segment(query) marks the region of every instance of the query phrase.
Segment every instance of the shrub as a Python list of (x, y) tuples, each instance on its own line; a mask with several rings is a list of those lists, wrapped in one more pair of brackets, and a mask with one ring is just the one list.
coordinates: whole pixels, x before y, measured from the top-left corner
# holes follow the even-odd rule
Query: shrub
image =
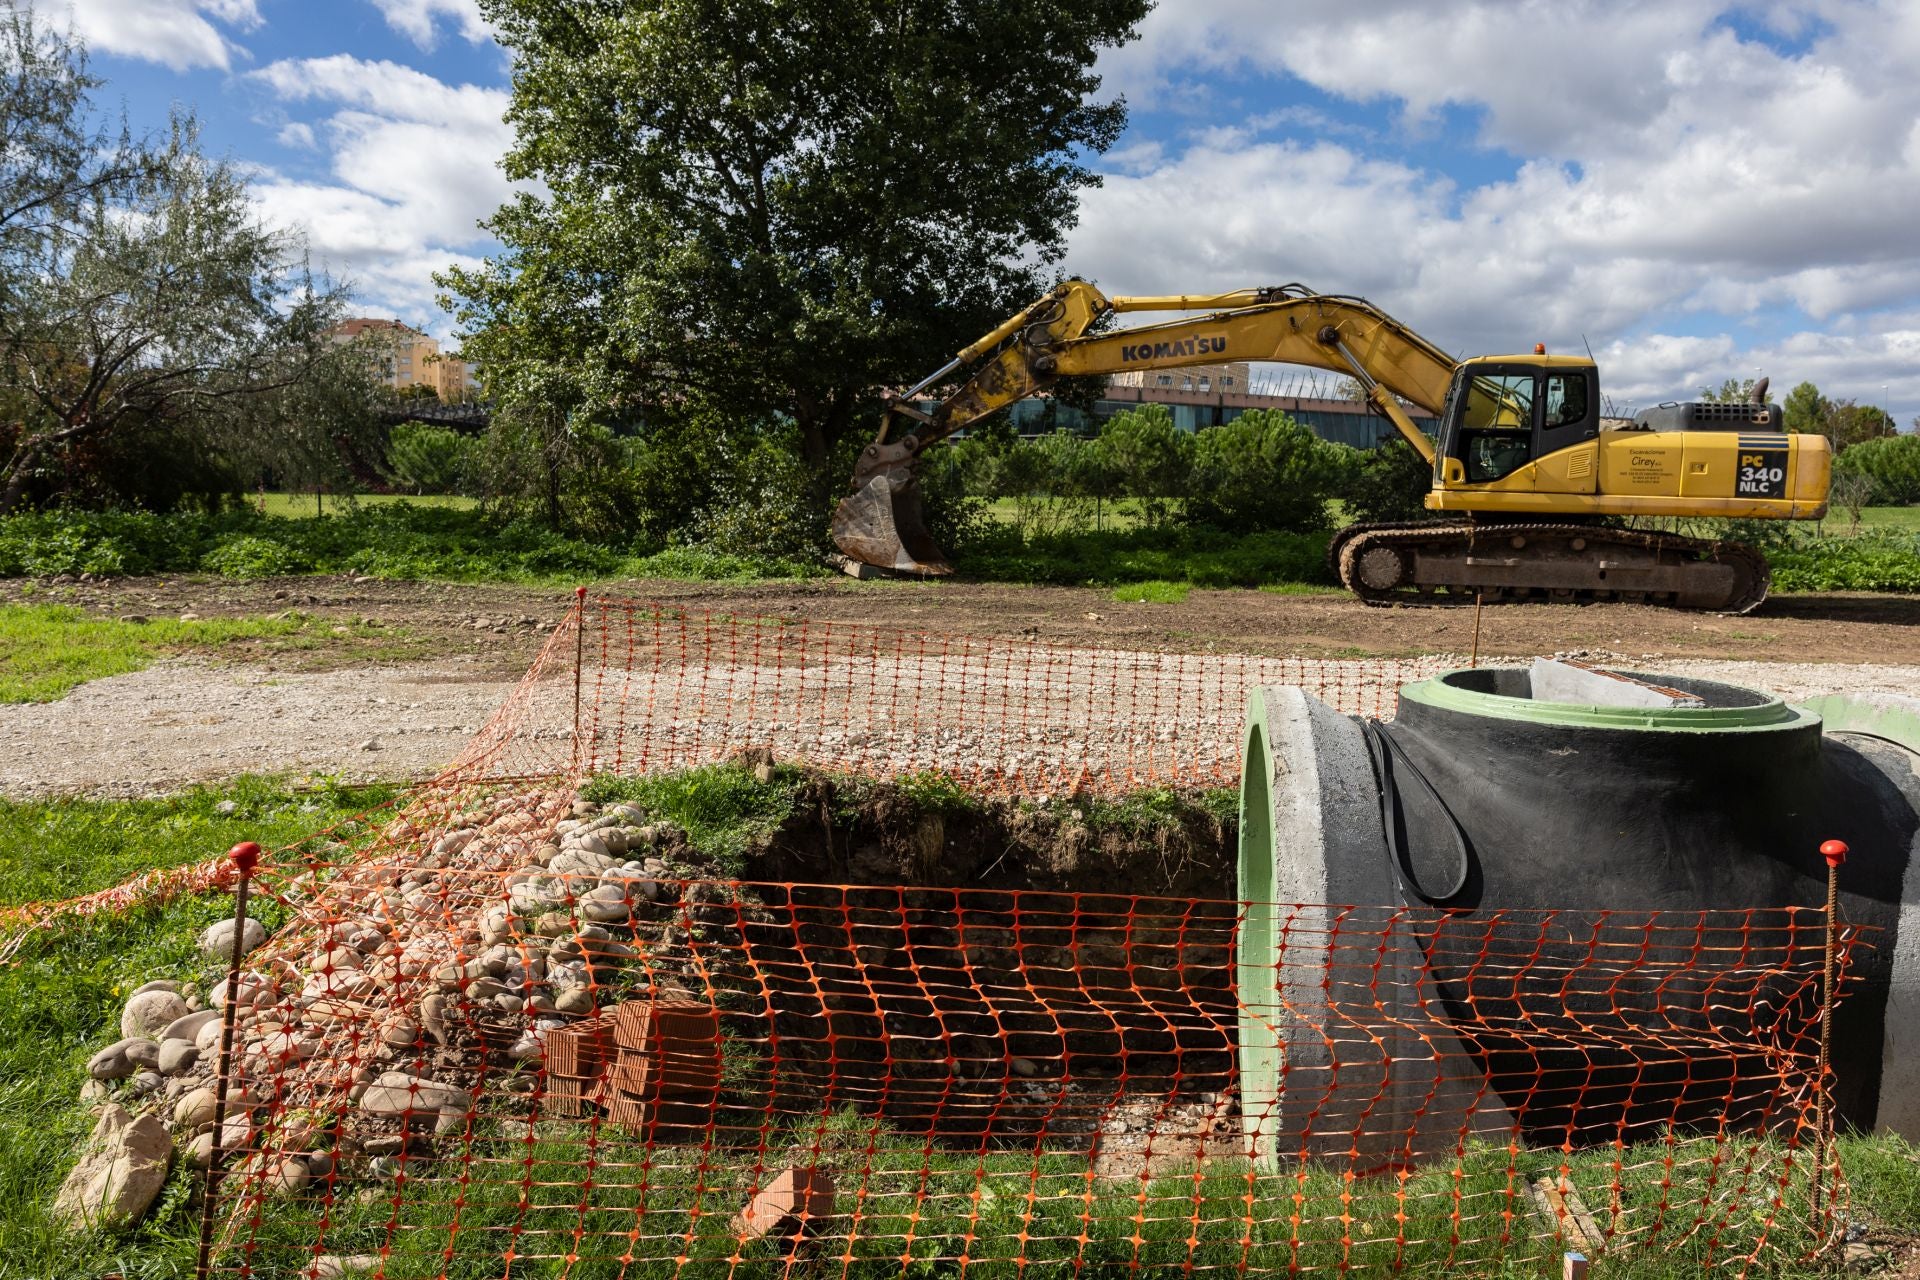
[(1176, 428), (1170, 411), (1163, 405), (1151, 404), (1117, 414), (1102, 425), (1098, 447), (1113, 488), (1122, 495), (1138, 499), (1144, 522), (1150, 527), (1164, 524), (1171, 518), (1177, 500), (1187, 495), (1195, 437)]
[(1869, 439), (1853, 445), (1835, 457), (1833, 465), (1836, 482), (1844, 476), (1861, 476), (1871, 483), (1865, 505), (1909, 505), (1920, 503), (1920, 435), (1904, 435)]
[(1329, 523), (1326, 504), (1348, 471), (1342, 451), (1280, 411), (1253, 411), (1223, 425), (1201, 431), (1194, 440), (1186, 515), (1188, 522), (1240, 533), (1324, 529)]
[(1357, 523), (1393, 523), (1433, 517), (1424, 506), (1424, 498), (1432, 486), (1432, 466), (1406, 440), (1395, 438), (1372, 450), (1356, 451), (1341, 495), (1348, 518)]
[(280, 541), (248, 534), (226, 539), (203, 557), (198, 567), (227, 577), (250, 578), (284, 575), (300, 572), (310, 567), (304, 557)]
[(444, 494), (463, 491), (477, 460), (478, 441), (454, 431), (428, 424), (404, 423), (394, 427), (388, 439), (387, 470), (401, 487), (415, 494)]

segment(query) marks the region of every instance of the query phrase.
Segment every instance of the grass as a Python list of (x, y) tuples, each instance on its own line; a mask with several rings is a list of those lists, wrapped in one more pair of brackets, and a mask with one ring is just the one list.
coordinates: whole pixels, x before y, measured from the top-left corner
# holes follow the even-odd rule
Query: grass
[(248, 497), (247, 503), (264, 515), (295, 519), (310, 518), (327, 514), (343, 515), (362, 507), (402, 504), (425, 508), (472, 510), (478, 507), (479, 499), (460, 495), (412, 495), (402, 494), (320, 495), (317, 501), (313, 493), (271, 493)]
[(364, 622), (335, 624), (297, 613), (268, 617), (219, 618), (189, 621), (160, 617), (137, 622), (91, 615), (75, 607), (52, 604), (0, 604), (0, 703), (55, 701), (85, 681), (139, 671), (161, 656), (193, 650), (217, 653), (242, 647), (270, 652), (291, 652), (345, 644), (362, 660), (404, 656), (414, 648), (405, 630)]
[(599, 776), (589, 781), (583, 793), (595, 803), (629, 803), (684, 828), (695, 851), (712, 862), (723, 876), (739, 876), (744, 869), (749, 851), (766, 840), (793, 812), (805, 778), (801, 770), (784, 766), (775, 769), (771, 781), (763, 783), (744, 764), (726, 763), (666, 774), (637, 777)]
[[(215, 978), (192, 944), (200, 929), (231, 912), (226, 899), (184, 899), (163, 907), (95, 917), (28, 939), (13, 963), (0, 968), (0, 1280), (122, 1274), (130, 1278), (190, 1275), (197, 1218), (188, 1203), (190, 1185), (178, 1172), (150, 1217), (131, 1231), (68, 1237), (47, 1217), (47, 1210), (94, 1118), (76, 1099), (89, 1055), (118, 1037), (118, 1017), (127, 992), (156, 976)], [(219, 788), (200, 788), (166, 799), (133, 801), (73, 799), (0, 803), (0, 902), (10, 904), (100, 890), (143, 871), (201, 861), (245, 838), (270, 846), (285, 844), (391, 798), (391, 787), (358, 788), (247, 778)], [(257, 898), (263, 920), (277, 926), (281, 908)]]
[(1112, 592), (1112, 598), (1120, 602), (1147, 603), (1181, 603), (1191, 590), (1191, 584), (1154, 580), (1119, 587)]
[[(1042, 1279), (1177, 1274), (1190, 1262), (1203, 1274), (1284, 1274), (1290, 1266), (1371, 1274), (1397, 1262), (1409, 1276), (1454, 1270), (1516, 1277), (1557, 1275), (1558, 1251), (1539, 1240), (1496, 1262), (1497, 1232), (1520, 1177), (1553, 1170), (1562, 1155), (1473, 1146), (1457, 1179), (1447, 1170), (1347, 1181), (1334, 1169), (1277, 1177), (1226, 1163), (1149, 1182), (1095, 1182), (1081, 1157), (939, 1147), (849, 1110), (782, 1117), (739, 1149), (641, 1145), (613, 1126), (589, 1136), (567, 1127), (484, 1121), (460, 1161), (410, 1167), (406, 1178), (331, 1203), (274, 1202), (255, 1224), (249, 1267), (262, 1280), (290, 1280), (311, 1262), (313, 1241), (335, 1254), (388, 1250), (387, 1276), (498, 1277), (509, 1245), (521, 1259), (512, 1273), (542, 1280), (641, 1280), (780, 1273), (772, 1242), (737, 1246), (727, 1220), (748, 1191), (785, 1162), (819, 1163), (840, 1182), (842, 1213), (819, 1246), (823, 1269), (859, 1278), (956, 1276), (962, 1254), (970, 1276)], [(93, 1119), (76, 1099), (88, 1055), (115, 1038), (124, 995), (153, 976), (213, 980), (192, 939), (228, 908), (218, 897), (94, 918), (34, 937), (0, 974), (0, 1280), (119, 1276), (149, 1280), (190, 1275), (198, 1222), (187, 1175), (178, 1168), (150, 1216), (131, 1229), (69, 1237), (45, 1213)], [(282, 845), (391, 797), (390, 790), (247, 779), (159, 800), (0, 803), (0, 902), (97, 890), (141, 870), (196, 861), (245, 837)], [(595, 795), (631, 800), (690, 828), (698, 845), (726, 852), (793, 809), (800, 776), (780, 770), (768, 784), (736, 765), (647, 780), (595, 780)], [(1896, 1139), (1843, 1139), (1855, 1206), (1887, 1224), (1920, 1222), (1920, 1152)], [(1627, 1203), (1644, 1213), (1663, 1200), (1690, 1222), (1700, 1168), (1683, 1145), (1630, 1148), (1621, 1155)], [(1705, 1260), (1702, 1241), (1678, 1238), (1604, 1258), (1600, 1274), (1630, 1280), (1697, 1275)], [(1095, 824), (1148, 828), (1191, 802), (1170, 793), (1144, 793), (1087, 815)], [(1602, 1214), (1616, 1158), (1604, 1149), (1566, 1156), (1569, 1175)], [(1762, 1218), (1759, 1195), (1726, 1201), (1725, 1241), (1751, 1242)], [(917, 804), (966, 804), (943, 779), (922, 777), (908, 787)], [(756, 1126), (764, 1103), (750, 1072), (730, 1077)], [(1459, 1247), (1445, 1246), (1456, 1202), (1467, 1208)], [(280, 924), (279, 907), (262, 903), (268, 924)], [(1667, 1156), (1682, 1157), (1668, 1190)], [(1230, 808), (1231, 792), (1201, 802)], [(1825, 1274), (1786, 1266), (1781, 1276)]]

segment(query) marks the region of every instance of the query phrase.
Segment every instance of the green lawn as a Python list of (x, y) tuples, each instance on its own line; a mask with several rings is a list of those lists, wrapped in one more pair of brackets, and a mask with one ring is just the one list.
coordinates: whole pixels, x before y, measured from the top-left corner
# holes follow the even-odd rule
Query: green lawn
[(141, 670), (162, 655), (193, 650), (217, 652), (240, 644), (255, 643), (270, 651), (300, 650), (340, 644), (354, 645), (359, 656), (375, 658), (401, 656), (410, 650), (404, 630), (361, 622), (346, 624), (323, 622), (305, 614), (182, 621), (177, 618), (153, 618), (137, 621), (100, 617), (68, 605), (0, 604), (0, 703), (55, 701), (85, 681)]
[[(56, 1277), (183, 1277), (191, 1274), (198, 1218), (188, 1205), (189, 1182), (179, 1171), (148, 1220), (132, 1231), (73, 1238), (59, 1231), (45, 1213), (94, 1121), (77, 1097), (90, 1054), (119, 1037), (117, 1023), (127, 992), (154, 977), (218, 977), (193, 949), (198, 931), (231, 911), (230, 899), (209, 897), (94, 918), (31, 937), (0, 971), (0, 1280), (52, 1280)], [(56, 800), (0, 803), (0, 905), (67, 897), (112, 886), (140, 872), (202, 861), (247, 838), (273, 848), (391, 799), (391, 787), (290, 786), (285, 780), (242, 779), (230, 785), (149, 801)], [(281, 911), (269, 900), (257, 900), (262, 918), (277, 925)]]
[(249, 495), (247, 504), (265, 515), (297, 519), (343, 514), (362, 506), (376, 507), (403, 504), (426, 508), (472, 510), (478, 507), (479, 499), (458, 495), (366, 494), (349, 495), (268, 492), (264, 495)]

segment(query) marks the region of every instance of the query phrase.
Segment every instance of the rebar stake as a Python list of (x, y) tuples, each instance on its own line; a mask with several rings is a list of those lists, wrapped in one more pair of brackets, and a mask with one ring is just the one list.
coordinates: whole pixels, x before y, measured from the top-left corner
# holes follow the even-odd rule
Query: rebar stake
[(1484, 591), (1476, 590), (1470, 658), (1470, 668), (1477, 668), (1481, 628), (1481, 619)]
[(1829, 1079), (1832, 1021), (1834, 1005), (1838, 932), (1838, 874), (1849, 853), (1849, 846), (1841, 840), (1828, 840), (1819, 847), (1828, 868), (1818, 1075), (1818, 1098), (1816, 1144), (1816, 1173), (1812, 1194), (1815, 1233), (1820, 1231), (1820, 1204), (1828, 1170), (1832, 1125)]
[(250, 840), (234, 845), (227, 854), (238, 873), (233, 919), (233, 932), (225, 999), (221, 1016), (222, 1029), (215, 1085), (215, 1100), (211, 1150), (204, 1180), (200, 1238), (195, 1274), (197, 1280), (206, 1280), (210, 1273), (214, 1223), (224, 1152), (225, 1121), (232, 1062), (232, 1052), (238, 1008), (238, 979), (246, 952), (244, 943), (251, 878), (261, 856), (261, 846)]
[(582, 672), (584, 660), (584, 620), (587, 592), (586, 586), (578, 586), (576, 590), (575, 635), (575, 663), (573, 677), (573, 696), (572, 771), (576, 778), (580, 775), (582, 752), (581, 728)]

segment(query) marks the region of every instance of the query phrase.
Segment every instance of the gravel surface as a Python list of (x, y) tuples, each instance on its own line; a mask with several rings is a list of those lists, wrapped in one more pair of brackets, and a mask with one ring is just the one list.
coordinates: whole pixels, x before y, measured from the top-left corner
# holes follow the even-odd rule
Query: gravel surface
[[(1043, 667), (1011, 662), (844, 660), (813, 669), (739, 663), (671, 664), (607, 686), (589, 705), (601, 764), (622, 769), (675, 767), (762, 745), (824, 765), (888, 772), (931, 767), (1009, 774), (1015, 790), (1067, 790), (1084, 769), (1119, 786), (1186, 768), (1189, 781), (1215, 781), (1232, 772), (1239, 711), (1248, 686), (1284, 679), (1316, 688), (1345, 711), (1379, 711), (1392, 683), (1463, 663), (1445, 655), (1398, 664), (1055, 649)], [(354, 780), (427, 778), (476, 747), (498, 749), (480, 763), (486, 772), (520, 774), (564, 767), (571, 748), (571, 681), (550, 679), (527, 691), (510, 736), (473, 744), (474, 735), (515, 687), (468, 659), (318, 672), (275, 672), (188, 659), (164, 661), (140, 673), (96, 681), (51, 704), (0, 705), (0, 794), (16, 797), (64, 793), (146, 795), (250, 772), (323, 772)], [(1630, 655), (1589, 654), (1621, 665), (1727, 680), (1798, 698), (1824, 692), (1920, 690), (1920, 666), (1637, 659)]]

